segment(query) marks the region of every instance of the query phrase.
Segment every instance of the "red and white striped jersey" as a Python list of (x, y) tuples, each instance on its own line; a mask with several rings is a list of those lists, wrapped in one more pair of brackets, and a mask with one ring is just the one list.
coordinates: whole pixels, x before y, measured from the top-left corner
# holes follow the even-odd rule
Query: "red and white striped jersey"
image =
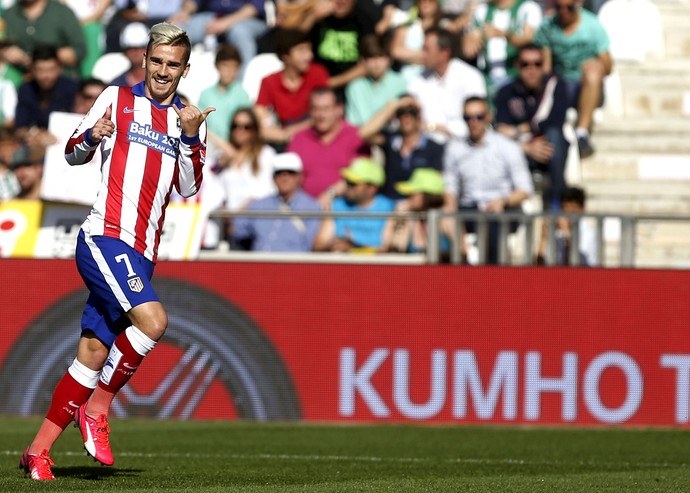
[[(155, 263), (167, 205), (174, 185), (180, 195), (190, 197), (200, 190), (206, 151), (206, 125), (202, 122), (198, 137), (190, 138), (182, 134), (177, 114), (171, 106), (162, 106), (144, 96), (144, 83), (131, 87), (110, 86), (103, 91), (68, 141), (65, 151), (66, 159), (71, 166), (89, 162), (99, 147), (102, 158), (102, 176), (97, 198), (90, 213), (82, 227), (86, 233), (93, 236), (102, 235), (121, 239)], [(92, 127), (106, 112), (111, 107), (111, 119), (116, 127), (112, 137), (103, 139), (100, 144), (92, 144), (89, 139)], [(176, 96), (175, 105), (183, 106)]]

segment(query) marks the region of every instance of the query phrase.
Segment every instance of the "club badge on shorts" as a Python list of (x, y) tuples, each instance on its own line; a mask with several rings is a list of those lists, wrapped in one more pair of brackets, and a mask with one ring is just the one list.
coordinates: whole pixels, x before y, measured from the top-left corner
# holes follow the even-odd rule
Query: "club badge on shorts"
[(135, 277), (131, 279), (128, 279), (127, 281), (131, 291), (139, 293), (143, 290), (144, 286), (142, 281), (141, 281), (140, 277)]

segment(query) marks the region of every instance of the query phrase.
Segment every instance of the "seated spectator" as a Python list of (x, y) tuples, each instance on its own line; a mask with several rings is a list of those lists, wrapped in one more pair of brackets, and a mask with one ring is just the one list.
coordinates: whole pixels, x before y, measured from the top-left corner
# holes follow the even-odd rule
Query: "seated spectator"
[(105, 51), (105, 44), (104, 40), (105, 32), (104, 25), (102, 21), (106, 12), (111, 5), (112, 0), (94, 0), (87, 2), (80, 0), (65, 0), (64, 2), (74, 13), (81, 24), (86, 46), (86, 54), (80, 65), (80, 78), (90, 78), (94, 67), (98, 59), (102, 56)]
[[(512, 140), (492, 130), (490, 126), (491, 118), (488, 103), (485, 98), (471, 97), (465, 102), (463, 116), (469, 127), (469, 138), (451, 141), (447, 146), (444, 161), (444, 180), (446, 188), (445, 210), (451, 212), (464, 211), (478, 211), (497, 214), (506, 211), (520, 211), (522, 202), (533, 193), (533, 185), (526, 159), (520, 147)], [(490, 219), (486, 257), (489, 264), (496, 264), (498, 260), (500, 222)], [(444, 229), (449, 237), (453, 237), (453, 224), (444, 220)], [(467, 232), (474, 233), (476, 229), (475, 221), (467, 221), (465, 227)], [(517, 224), (511, 224), (511, 233), (517, 229)]]
[(12, 199), (19, 193), (20, 189), (19, 184), (16, 177), (10, 168), (14, 152), (19, 148), (19, 142), (15, 136), (15, 130), (11, 127), (0, 127), (0, 202), (6, 201)]
[(346, 110), (346, 119), (354, 125), (361, 126), (366, 122), (377, 112), (384, 108), (386, 103), (403, 95), (406, 91), (407, 84), (404, 78), (398, 73), (390, 69), (390, 59), (381, 39), (375, 35), (367, 35), (360, 42), (360, 55), (365, 67), (366, 75), (358, 78), (349, 83), (345, 88)]
[(518, 67), (518, 79), (504, 86), (498, 93), (495, 101), (496, 113), (496, 130), (519, 143), (528, 160), (529, 166), (533, 173), (539, 173), (543, 175), (545, 185), (542, 189), (543, 210), (558, 209), (560, 205), (560, 196), (565, 188), (565, 170), (569, 144), (564, 135), (563, 128), (566, 116), (567, 102), (565, 83), (555, 74), (549, 74), (544, 71), (542, 51), (535, 45), (529, 44), (522, 47), (519, 51), (516, 63)]
[(580, 158), (587, 158), (595, 152), (590, 140), (593, 123), (593, 112), (603, 101), (603, 81), (606, 75), (610, 74), (613, 66), (613, 61), (609, 51), (610, 41), (606, 30), (594, 14), (582, 8), (580, 0), (556, 0), (556, 14), (546, 18), (539, 28), (533, 42), (544, 49), (545, 70), (555, 72), (566, 81), (568, 105), (577, 109), (576, 133)]
[(329, 75), (324, 67), (313, 62), (313, 53), (309, 34), (295, 29), (289, 30), (279, 30), (276, 39), (276, 54), (284, 64), (284, 70), (269, 75), (262, 80), (255, 107), (255, 111), (261, 123), (262, 134), (267, 141), (277, 146), (285, 145), (295, 133), (309, 127), (309, 96), (314, 89), (328, 86)]
[(103, 81), (93, 78), (81, 80), (79, 87), (79, 91), (76, 93), (72, 110), (73, 113), (83, 114), (87, 114), (96, 99), (107, 86)]
[[(570, 217), (563, 216), (558, 218), (556, 222), (556, 230), (554, 234), (556, 258), (549, 263), (553, 265), (571, 265), (571, 257), (570, 253), (572, 238), (573, 223), (577, 222), (579, 241), (579, 266), (597, 266), (598, 247), (596, 241), (596, 234), (594, 228), (584, 219), (575, 220)], [(567, 187), (561, 195), (561, 208), (564, 213), (577, 214), (585, 214), (586, 194), (582, 188), (576, 187)], [(548, 251), (548, 224), (544, 221), (541, 240), (539, 245), (536, 263), (540, 265), (546, 264), (549, 259)]]
[[(443, 160), (444, 146), (432, 140), (422, 128), (419, 105), (415, 99), (409, 96), (405, 96), (387, 104), (385, 108), (368, 121), (360, 130), (361, 135), (382, 146), (384, 154), (384, 164), (386, 180), (382, 188), (383, 195), (396, 200), (404, 197), (397, 190), (396, 184), (409, 179), (415, 170), (419, 168), (434, 168), (440, 171), (443, 169)], [(393, 127), (398, 129), (393, 132), (386, 131), (378, 136), (374, 136), (383, 130), (392, 119)]]
[(129, 69), (113, 79), (109, 84), (118, 86), (131, 87), (144, 80), (145, 76), (145, 68), (142, 62), (144, 59), (149, 37), (149, 29), (142, 22), (134, 22), (126, 25), (122, 31), (120, 38), (120, 45), (123, 52), (129, 61), (130, 65)]
[(408, 82), (420, 74), (424, 70), (423, 59), (424, 34), (428, 29), (440, 27), (442, 19), (441, 7), (438, 0), (418, 0), (416, 4), (416, 9), (410, 11), (411, 20), (395, 28), (392, 34), (391, 45), (390, 49), (393, 60), (401, 66), (401, 72)]
[[(239, 216), (234, 220), (233, 245), (245, 250), (268, 252), (308, 252), (313, 249), (314, 241), (321, 222), (320, 218), (302, 218), (298, 216), (286, 217), (268, 217), (264, 218)], [(301, 190), (302, 168), (301, 158), (294, 153), (284, 153), (275, 155), (273, 162), (273, 177), (277, 190), (276, 194), (252, 202), (246, 210), (250, 211), (303, 211), (316, 212), (322, 210), (317, 202)]]
[(241, 108), (234, 115), (231, 124), (229, 141), (223, 149), (224, 153), (218, 164), (220, 168), (219, 178), (224, 192), (224, 200), (225, 208), (231, 211), (243, 210), (254, 200), (262, 198), (274, 193), (275, 187), (273, 180), (271, 164), (276, 152), (262, 140), (260, 135), (256, 116), (251, 108)]
[[(377, 192), (385, 180), (385, 175), (382, 167), (368, 158), (357, 158), (346, 168), (341, 171), (346, 183), (346, 189), (343, 197), (338, 197), (333, 201), (332, 208), (333, 212), (359, 212), (382, 213), (393, 212), (395, 203), (391, 200)], [(337, 217), (325, 219), (317, 236), (315, 249), (321, 251), (346, 252), (360, 250), (368, 251), (372, 250), (376, 251), (381, 249), (383, 244), (383, 231), (388, 219), (382, 218)]]
[(210, 134), (222, 140), (227, 141), (230, 135), (231, 123), (235, 113), (239, 108), (251, 106), (251, 101), (245, 89), (237, 78), (241, 64), (239, 52), (233, 45), (224, 43), (219, 45), (215, 59), (215, 66), (219, 76), (218, 82), (214, 85), (203, 90), (199, 98), (199, 107), (215, 107), (216, 111), (209, 114), (206, 121)]
[(71, 112), (79, 85), (75, 80), (62, 75), (62, 68), (55, 49), (51, 47), (45, 46), (36, 48), (33, 54), (31, 71), (32, 79), (22, 84), (19, 89), (15, 122), (19, 137), (24, 140), (30, 145), (40, 145), (45, 146), (55, 142), (55, 137), (48, 132), (49, 117), (51, 112), (56, 111)]
[(443, 143), (451, 137), (460, 138), (467, 136), (468, 128), (462, 117), (463, 103), (468, 96), (486, 96), (487, 92), (484, 77), (476, 68), (461, 60), (452, 57), (452, 34), (445, 29), (431, 28), (425, 34), (423, 52), (424, 71), (409, 83), (407, 91), (419, 101), (422, 112), (422, 120), (434, 137)]
[(295, 134), (287, 147), (288, 152), (295, 152), (302, 158), (304, 178), (303, 187), (305, 192), (317, 199), (324, 209), (328, 209), (332, 198), (343, 193), (345, 188), (340, 171), (351, 163), (354, 158), (371, 154), (369, 146), (362, 137), (359, 130), (344, 120), (343, 102), (332, 88), (317, 88), (310, 94), (310, 108), (311, 126)]
[(121, 34), (129, 23), (143, 23), (148, 29), (158, 23), (167, 21), (177, 25), (179, 20), (185, 20), (189, 17), (185, 15), (184, 6), (184, 0), (111, 0), (116, 10), (106, 27), (106, 52), (121, 52), (125, 48), (120, 44)]
[(316, 61), (326, 68), (330, 76), (330, 86), (336, 88), (343, 88), (351, 81), (364, 75), (364, 67), (360, 60), (358, 41), (368, 34), (373, 34), (377, 19), (368, 15), (361, 2), (354, 0), (333, 0), (331, 14), (317, 21), (311, 29), (311, 37)]
[(239, 52), (242, 64), (238, 78), (242, 79), (245, 65), (257, 54), (257, 39), (268, 31), (265, 18), (265, 2), (261, 0), (210, 0), (185, 0), (183, 11), (186, 15), (182, 15), (177, 18), (177, 25), (186, 31), (192, 44), (202, 43), (207, 36), (215, 36), (235, 46)]
[(39, 146), (23, 146), (14, 152), (10, 166), (11, 170), (15, 176), (19, 185), (19, 190), (14, 198), (19, 199), (36, 200), (40, 198), (44, 161), (44, 149)]
[[(427, 212), (432, 209), (440, 209), (444, 202), (444, 187), (443, 176), (438, 170), (430, 168), (416, 168), (412, 174), (409, 180), (396, 183), (396, 189), (401, 195), (410, 197), (396, 203), (395, 212)], [(428, 246), (427, 219), (396, 219), (388, 221), (384, 234), (383, 250), (390, 252), (408, 253), (426, 252)], [(442, 236), (440, 250), (447, 252), (449, 248), (448, 239)]]
[(38, 47), (45, 46), (52, 47), (56, 52), (57, 59), (64, 68), (67, 76), (77, 79), (80, 75), (79, 69), (81, 61), (85, 58), (87, 49), (83, 31), (79, 22), (72, 9), (57, 0), (23, 0), (15, 3), (4, 12), (2, 16), (5, 22), (7, 38), (13, 40), (14, 45), (4, 50), (3, 55), (5, 60), (25, 73), (29, 70), (34, 52)]
[(532, 0), (490, 0), (485, 3), (477, 6), (473, 13), (470, 27), (463, 37), (463, 57), (468, 60), (477, 60), (477, 65), (487, 78), (490, 94), (494, 94), (497, 90), (516, 76), (515, 67), (515, 59), (519, 48), (532, 41), (534, 34), (542, 21), (542, 11), (540, 5)]

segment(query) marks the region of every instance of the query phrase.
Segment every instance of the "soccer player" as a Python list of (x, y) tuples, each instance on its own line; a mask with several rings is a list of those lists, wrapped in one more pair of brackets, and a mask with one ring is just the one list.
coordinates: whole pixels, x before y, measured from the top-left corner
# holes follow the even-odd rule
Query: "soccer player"
[(146, 68), (144, 81), (132, 87), (109, 86), (99, 96), (66, 145), (66, 159), (72, 165), (85, 164), (100, 147), (103, 177), (96, 201), (79, 234), (75, 255), (77, 267), (90, 293), (82, 316), (82, 330), (75, 359), (55, 388), (50, 408), (36, 436), (21, 458), (19, 466), (35, 480), (53, 480), (49, 450), (72, 419), (80, 430), (87, 453), (103, 465), (112, 465), (114, 461), (109, 442), (108, 412), (113, 398), (133, 375), (143, 359), (165, 332), (168, 322), (166, 313), (150, 283), (154, 268), (166, 206), (173, 186), (184, 197), (194, 195), (200, 188), (206, 149), (206, 118), (215, 108), (201, 110), (194, 106), (183, 106), (176, 94), (178, 83), (189, 71), (190, 41), (185, 31), (169, 23), (161, 23), (151, 27), (148, 45), (142, 61)]

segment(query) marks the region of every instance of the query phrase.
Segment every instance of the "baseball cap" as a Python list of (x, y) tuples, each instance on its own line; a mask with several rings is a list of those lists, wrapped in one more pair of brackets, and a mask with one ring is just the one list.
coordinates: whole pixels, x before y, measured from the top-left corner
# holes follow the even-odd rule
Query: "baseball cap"
[(409, 180), (396, 183), (395, 187), (397, 191), (404, 195), (410, 195), (416, 193), (427, 193), (435, 195), (442, 195), (445, 189), (442, 174), (434, 168), (416, 168), (413, 172)]
[(347, 168), (345, 168), (341, 171), (341, 175), (347, 180), (354, 183), (366, 183), (381, 186), (385, 181), (385, 173), (382, 166), (381, 166), (369, 158), (361, 157), (353, 160)]
[(148, 45), (149, 37), (149, 30), (146, 25), (140, 22), (133, 22), (129, 24), (122, 30), (120, 38), (120, 45), (122, 49), (135, 48), (143, 48)]
[(39, 146), (22, 146), (13, 153), (9, 168), (13, 170), (23, 166), (39, 163), (43, 163), (45, 154), (43, 149)]
[(273, 166), (273, 172), (276, 173), (280, 171), (292, 171), (298, 173), (302, 172), (302, 161), (299, 155), (293, 152), (288, 152), (275, 155), (272, 162)]

